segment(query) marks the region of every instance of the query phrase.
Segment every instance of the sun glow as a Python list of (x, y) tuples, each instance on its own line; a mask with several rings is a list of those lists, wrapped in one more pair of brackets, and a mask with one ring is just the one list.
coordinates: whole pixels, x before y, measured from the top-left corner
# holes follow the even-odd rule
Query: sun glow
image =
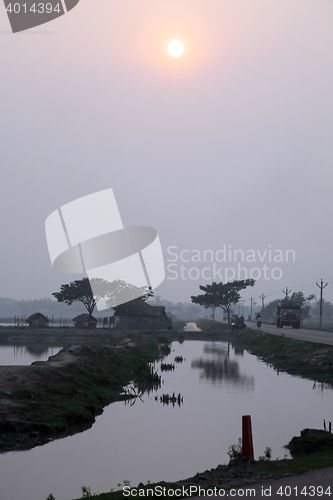
[(168, 46), (168, 50), (169, 54), (173, 57), (179, 57), (183, 54), (184, 50), (184, 45), (178, 40), (174, 40), (170, 42)]

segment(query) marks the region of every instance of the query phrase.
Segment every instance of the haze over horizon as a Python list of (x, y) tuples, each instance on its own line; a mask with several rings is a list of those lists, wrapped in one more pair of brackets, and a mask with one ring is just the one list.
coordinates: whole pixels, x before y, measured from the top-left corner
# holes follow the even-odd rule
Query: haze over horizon
[[(244, 299), (265, 294), (267, 302), (282, 296), (284, 288), (320, 295), (316, 282), (329, 282), (323, 297), (333, 302), (333, 273), (331, 261), (333, 238), (331, 229), (332, 211), (333, 30), (333, 4), (327, 0), (283, 0), (267, 2), (260, 0), (189, 0), (152, 3), (144, 0), (86, 2), (82, 0), (71, 12), (43, 26), (12, 35), (4, 7), (0, 7), (1, 95), (1, 192), (2, 264), (0, 296), (20, 300), (50, 297), (62, 284), (84, 276), (77, 274), (63, 274), (53, 270), (47, 250), (44, 225), (47, 217), (61, 206), (83, 196), (112, 187), (124, 225), (150, 226), (158, 230), (166, 265), (166, 278), (154, 293), (174, 302), (190, 302), (190, 296), (200, 293), (199, 284), (252, 277), (258, 282), (242, 294)], [(175, 59), (167, 53), (168, 42), (178, 38), (184, 45), (184, 53)], [(228, 260), (228, 250), (239, 251), (236, 259)]]

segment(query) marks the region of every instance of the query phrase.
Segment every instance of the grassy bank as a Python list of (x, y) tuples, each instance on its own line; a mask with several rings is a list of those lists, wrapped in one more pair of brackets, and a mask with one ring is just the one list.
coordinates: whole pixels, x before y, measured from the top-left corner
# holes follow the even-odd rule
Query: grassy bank
[(232, 345), (242, 348), (257, 356), (263, 361), (277, 370), (319, 382), (333, 385), (333, 346), (302, 341), (289, 338), (283, 335), (279, 336), (253, 330), (247, 331), (247, 330), (233, 334), (222, 334), (223, 337), (227, 337), (232, 343)]

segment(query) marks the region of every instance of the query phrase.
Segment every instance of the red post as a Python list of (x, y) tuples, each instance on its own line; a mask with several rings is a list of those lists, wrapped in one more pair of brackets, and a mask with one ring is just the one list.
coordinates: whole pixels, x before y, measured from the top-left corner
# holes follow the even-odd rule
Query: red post
[(254, 459), (253, 442), (252, 433), (251, 416), (249, 415), (244, 415), (246, 416), (242, 416), (242, 456), (250, 459)]

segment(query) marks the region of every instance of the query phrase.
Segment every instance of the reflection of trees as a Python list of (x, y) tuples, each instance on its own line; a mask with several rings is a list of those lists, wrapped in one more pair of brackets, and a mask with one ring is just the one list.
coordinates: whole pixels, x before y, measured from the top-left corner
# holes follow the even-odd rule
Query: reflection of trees
[(37, 356), (41, 356), (45, 353), (47, 354), (49, 347), (44, 345), (32, 344), (34, 345), (30, 345), (26, 346), (26, 351)]
[(14, 348), (14, 357), (25, 353), (29, 353), (33, 355), (35, 357), (39, 357), (43, 356), (46, 357), (49, 353), (51, 350), (50, 355), (54, 354), (53, 353), (53, 348), (59, 351), (59, 347), (55, 347), (54, 345), (44, 344), (46, 343), (36, 344), (29, 344), (31, 343), (17, 346), (13, 346)]
[(219, 356), (228, 355), (229, 353), (229, 343), (227, 347), (223, 347), (225, 346), (220, 344), (215, 344), (214, 342), (211, 344), (205, 344), (203, 350), (204, 353), (209, 354), (216, 354)]
[(244, 356), (244, 350), (242, 348), (234, 347), (234, 352), (237, 357), (237, 355), (240, 356)]
[(216, 345), (212, 344), (206, 344), (204, 347), (204, 353), (211, 354), (215, 357), (213, 359), (201, 358), (192, 361), (191, 368), (197, 368), (201, 370), (200, 379), (204, 379), (212, 381), (214, 383), (221, 383), (224, 381), (239, 386), (250, 388), (254, 388), (254, 380), (252, 376), (241, 375), (238, 361), (229, 359), (229, 350), (223, 346), (219, 345)]

